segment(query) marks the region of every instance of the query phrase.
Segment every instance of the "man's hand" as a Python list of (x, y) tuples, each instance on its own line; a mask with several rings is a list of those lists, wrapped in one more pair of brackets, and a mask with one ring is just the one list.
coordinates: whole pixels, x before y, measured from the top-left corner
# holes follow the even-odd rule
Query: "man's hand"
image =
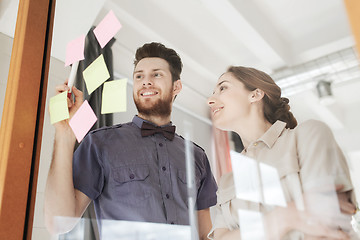
[[(74, 86), (72, 88), (72, 94), (73, 92), (75, 98), (74, 100), (69, 98), (67, 98), (67, 102), (69, 111), (70, 118), (56, 123), (54, 125), (57, 134), (67, 134), (71, 135), (75, 143), (75, 136), (72, 131), (69, 125), (69, 121), (73, 116), (78, 109), (79, 109), (83, 102), (83, 93)], [(60, 85), (56, 86), (56, 94), (59, 94), (66, 91), (69, 91), (70, 89), (67, 84), (67, 80), (65, 83)]]

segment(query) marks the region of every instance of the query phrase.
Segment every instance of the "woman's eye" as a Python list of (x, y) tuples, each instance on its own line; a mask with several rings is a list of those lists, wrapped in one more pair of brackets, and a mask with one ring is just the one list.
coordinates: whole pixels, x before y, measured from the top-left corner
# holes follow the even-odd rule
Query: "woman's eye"
[(220, 91), (222, 91), (226, 88), (224, 86), (220, 86), (219, 90), (220, 88)]
[(140, 79), (141, 77), (141, 75), (136, 75), (135, 77), (136, 79)]

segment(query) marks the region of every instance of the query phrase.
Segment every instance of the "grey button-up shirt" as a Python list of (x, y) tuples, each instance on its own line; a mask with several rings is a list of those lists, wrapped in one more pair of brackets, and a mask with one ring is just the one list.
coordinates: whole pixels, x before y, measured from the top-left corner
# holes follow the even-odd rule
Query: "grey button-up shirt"
[[(98, 219), (107, 219), (154, 222), (185, 225), (189, 224), (188, 213), (186, 176), (185, 143), (183, 138), (177, 134), (171, 142), (161, 134), (156, 134), (142, 138), (140, 128), (144, 120), (135, 116), (132, 122), (103, 128), (90, 132), (84, 139), (74, 154), (73, 172), (74, 186), (94, 201), (96, 214)], [(209, 162), (203, 149), (194, 144), (195, 174), (195, 179), (197, 190), (197, 197), (196, 202), (198, 210), (205, 209), (216, 204), (216, 195), (217, 185), (211, 172)]]

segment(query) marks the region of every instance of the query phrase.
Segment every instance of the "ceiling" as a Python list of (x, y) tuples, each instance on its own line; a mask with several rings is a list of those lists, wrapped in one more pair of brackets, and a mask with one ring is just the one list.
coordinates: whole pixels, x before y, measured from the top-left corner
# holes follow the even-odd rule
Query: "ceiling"
[[(283, 93), (290, 98), (290, 102), (293, 112), (300, 122), (312, 118), (325, 121), (333, 130), (342, 147), (349, 151), (359, 151), (360, 147), (355, 144), (360, 132), (358, 107), (360, 102), (360, 83), (359, 64), (343, 1), (339, 0), (299, 0), (295, 1), (281, 0), (180, 0), (58, 0), (56, 8), (52, 52), (53, 57), (64, 60), (66, 43), (82, 34), (86, 34), (91, 25), (96, 25), (112, 9), (122, 24), (122, 28), (115, 37), (117, 39), (113, 47), (115, 71), (120, 76), (125, 76), (131, 79), (133, 67), (133, 57), (136, 49), (146, 42), (158, 41), (176, 50), (183, 59), (184, 67), (182, 77), (184, 88), (176, 101), (176, 106), (196, 116), (205, 122), (210, 123), (206, 99), (211, 93), (219, 75), (224, 72), (229, 65), (242, 65), (254, 67), (269, 73), (283, 89)], [(2, 0), (0, 4), (0, 31), (13, 37), (18, 1)], [(320, 105), (314, 86), (320, 79), (331, 81), (336, 102), (329, 106)]]

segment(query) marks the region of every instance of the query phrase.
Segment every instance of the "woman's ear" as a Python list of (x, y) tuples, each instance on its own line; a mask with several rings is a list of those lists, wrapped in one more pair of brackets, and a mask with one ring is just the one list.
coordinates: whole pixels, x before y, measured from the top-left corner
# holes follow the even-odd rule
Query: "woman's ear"
[(256, 88), (258, 89), (256, 89), (251, 92), (250, 99), (251, 102), (257, 102), (261, 100), (263, 98), (265, 94), (263, 90)]

